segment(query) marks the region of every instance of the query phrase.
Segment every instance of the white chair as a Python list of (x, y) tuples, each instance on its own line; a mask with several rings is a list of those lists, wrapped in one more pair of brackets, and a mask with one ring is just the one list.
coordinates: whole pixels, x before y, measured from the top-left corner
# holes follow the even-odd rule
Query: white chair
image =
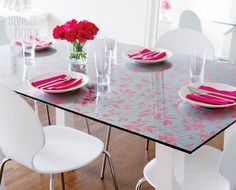
[(214, 51), (213, 47), (209, 41), (204, 35), (199, 32), (194, 31), (189, 29), (176, 29), (166, 33), (159, 38), (156, 44), (156, 47), (168, 49), (175, 53), (181, 54), (184, 55), (191, 55), (196, 50), (204, 50), (206, 53), (206, 58), (210, 60), (214, 60)]
[(201, 33), (202, 32), (202, 28), (200, 19), (197, 14), (190, 10), (185, 10), (185, 12), (184, 10), (180, 16), (179, 23), (179, 28), (181, 28), (190, 29)]
[(0, 183), (1, 181), (5, 163), (10, 159), (31, 169), (36, 172), (43, 174), (50, 174), (50, 190), (54, 190), (54, 174), (58, 174), (61, 173), (62, 177), (62, 186), (64, 190), (64, 181), (63, 172), (65, 172), (80, 168), (92, 162), (102, 153), (106, 155), (109, 162), (115, 189), (118, 189), (118, 187), (112, 162), (110, 154), (106, 151), (104, 151), (104, 145), (102, 141), (95, 137), (75, 129), (63, 126), (51, 126), (43, 127), (32, 108), (17, 94), (3, 86), (0, 86), (0, 123), (1, 121), (0, 130), (0, 146), (4, 155), (7, 157), (1, 164), (0, 173)]
[[(206, 145), (201, 148), (187, 158), (189, 163), (186, 169), (188, 174), (186, 181), (185, 189), (192, 190), (236, 190), (236, 182), (235, 178), (236, 164), (235, 162), (236, 158), (236, 131), (231, 137), (227, 143), (223, 152), (215, 148)], [(154, 187), (158, 189), (158, 183), (155, 178), (155, 169), (156, 167), (155, 162), (155, 158), (145, 166), (144, 171), (144, 176), (138, 183), (135, 190), (140, 190), (142, 184), (146, 181)]]

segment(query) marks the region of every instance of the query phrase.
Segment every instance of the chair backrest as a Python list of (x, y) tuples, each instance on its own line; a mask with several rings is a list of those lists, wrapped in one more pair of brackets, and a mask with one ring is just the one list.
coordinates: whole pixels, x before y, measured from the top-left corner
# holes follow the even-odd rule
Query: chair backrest
[(198, 32), (202, 32), (202, 28), (200, 19), (193, 11), (189, 10), (185, 10), (180, 16), (179, 23), (179, 28), (182, 28), (191, 29)]
[(10, 42), (10, 41), (6, 33), (6, 29), (5, 26), (6, 19), (4, 17), (0, 17), (0, 45), (3, 45), (11, 43)]
[(14, 92), (1, 85), (0, 86), (0, 146), (4, 155), (13, 160), (19, 163), (32, 169), (34, 169), (33, 162), (33, 158), (36, 153), (43, 147), (45, 142), (45, 138), (43, 130), (40, 122), (32, 108), (18, 95)]
[(236, 168), (236, 131), (235, 131), (227, 142), (227, 143), (222, 154), (222, 156), (220, 162), (220, 171), (221, 175), (225, 177), (229, 182), (230, 184), (230, 188), (231, 190), (236, 189), (236, 183), (235, 176)]
[(192, 55), (195, 50), (201, 50), (206, 52), (206, 58), (210, 60), (214, 60), (214, 51), (213, 47), (207, 38), (202, 34), (198, 32), (192, 30), (186, 29), (177, 29), (170, 31), (161, 36), (158, 40), (156, 46), (157, 47), (168, 49), (175, 53), (177, 53), (185, 55)]

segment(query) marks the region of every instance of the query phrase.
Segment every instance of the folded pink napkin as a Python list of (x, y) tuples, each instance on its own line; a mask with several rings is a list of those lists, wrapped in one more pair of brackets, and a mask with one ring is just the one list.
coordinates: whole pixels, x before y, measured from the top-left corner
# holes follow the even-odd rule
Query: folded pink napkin
[(64, 79), (67, 75), (63, 74), (61, 74), (59, 75), (44, 79), (33, 82), (31, 84), (36, 87), (40, 86), (44, 84), (46, 84), (52, 81), (52, 82), (56, 80), (57, 80), (57, 84), (53, 85), (49, 86), (51, 87), (43, 88), (42, 86), (42, 89), (49, 90), (63, 90), (71, 88), (76, 86), (82, 83), (84, 81), (80, 78), (70, 78), (70, 80), (66, 81), (60, 81), (60, 79)]
[[(197, 101), (210, 104), (217, 105), (222, 105), (231, 104), (231, 102), (229, 101), (224, 100), (216, 98), (210, 97), (206, 95), (201, 95), (189, 94), (185, 96), (188, 98), (196, 101)], [(200, 89), (207, 90), (212, 92), (216, 92), (227, 95), (234, 96), (236, 97), (236, 91), (232, 91), (218, 90), (214, 88), (207, 86), (203, 86), (203, 85), (198, 88)], [(227, 99), (229, 99), (228, 97)]]
[(76, 86), (82, 83), (83, 81), (82, 79), (72, 78), (68, 81), (63, 81), (62, 83), (51, 86), (47, 88), (43, 88), (43, 89), (48, 90), (63, 90), (71, 88)]
[(151, 52), (152, 51), (148, 49), (144, 49), (136, 53), (132, 54), (128, 54), (128, 57), (131, 58), (136, 56), (140, 56), (147, 53)]
[[(38, 48), (39, 48), (53, 44), (52, 43), (52, 41), (44, 41), (38, 38), (36, 38), (35, 41), (35, 47)], [(32, 44), (34, 39), (32, 38), (27, 41), (25, 41), (26, 44), (31, 45)], [(15, 45), (22, 46), (22, 42), (20, 41), (16, 41), (15, 43), (17, 44)]]
[(34, 87), (37, 87), (50, 82), (56, 80), (63, 79), (68, 75), (64, 74), (59, 74), (61, 75), (58, 75), (51, 77), (35, 81), (31, 83)]

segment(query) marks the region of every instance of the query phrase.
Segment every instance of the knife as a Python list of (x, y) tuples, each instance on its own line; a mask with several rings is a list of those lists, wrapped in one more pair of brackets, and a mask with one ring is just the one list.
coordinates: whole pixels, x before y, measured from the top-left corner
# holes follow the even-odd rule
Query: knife
[(135, 59), (139, 59), (145, 57), (143, 56), (148, 56), (159, 52), (155, 51), (152, 51), (150, 52), (145, 53), (135, 56), (129, 58)]
[[(234, 98), (229, 99), (225, 97), (221, 97), (222, 95), (223, 94), (219, 93), (216, 94), (220, 94), (220, 96), (215, 94), (215, 95), (211, 93), (213, 92), (205, 90), (204, 90), (192, 87), (187, 87), (190, 92), (194, 94), (201, 95), (206, 95), (210, 97), (216, 98), (221, 100), (228, 101), (232, 103), (235, 103), (236, 99), (236, 98), (235, 96), (233, 101), (232, 99)], [(233, 97), (232, 95), (231, 97)], [(209, 94), (210, 93), (212, 94)]]
[(191, 86), (187, 87), (190, 91), (193, 90), (191, 91), (196, 91), (203, 94), (207, 94), (208, 96), (208, 93), (215, 95), (221, 96), (232, 99), (236, 100), (236, 96), (227, 95), (222, 93), (217, 92), (213, 92), (209, 90), (201, 89), (194, 87), (189, 87)]

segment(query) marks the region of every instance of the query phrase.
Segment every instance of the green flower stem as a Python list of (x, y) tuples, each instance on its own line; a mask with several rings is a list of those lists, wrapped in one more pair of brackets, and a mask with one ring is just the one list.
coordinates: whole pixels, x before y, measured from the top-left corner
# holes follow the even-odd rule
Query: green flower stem
[(78, 60), (82, 60), (82, 61), (86, 60), (87, 54), (87, 53), (83, 51), (83, 48), (86, 42), (85, 42), (81, 44), (76, 40), (75, 42), (72, 42), (73, 50), (70, 54), (69, 58), (70, 58), (71, 61), (73, 59), (77, 61)]

